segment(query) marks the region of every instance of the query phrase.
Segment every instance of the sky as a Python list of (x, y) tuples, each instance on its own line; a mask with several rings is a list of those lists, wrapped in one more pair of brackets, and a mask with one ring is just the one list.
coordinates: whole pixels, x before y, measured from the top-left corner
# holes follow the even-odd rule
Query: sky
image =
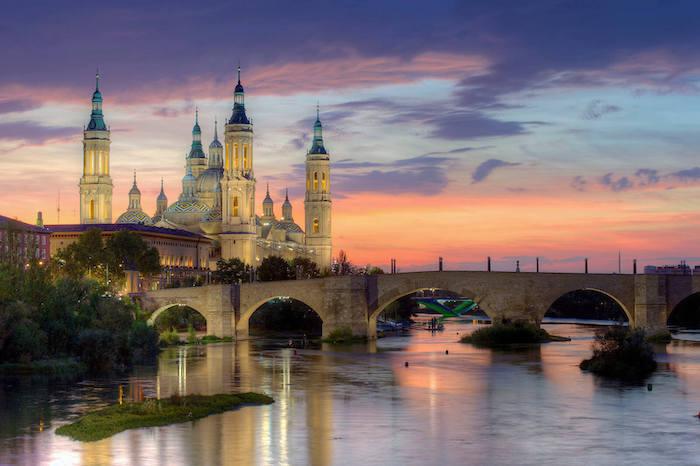
[(395, 257), (399, 270), (432, 270), (443, 255), (446, 269), (483, 269), (490, 255), (497, 270), (534, 269), (537, 256), (544, 271), (580, 271), (587, 256), (591, 272), (617, 272), (620, 252), (623, 272), (630, 272), (633, 257), (641, 264), (700, 263), (697, 234), (700, 223), (700, 3), (680, 0), (595, 0), (373, 1), (298, 1), (98, 2), (37, 0), (6, 5), (0, 18), (0, 163), (0, 213), (32, 223), (41, 209), (46, 223), (56, 223), (60, 195), (61, 223), (78, 222), (78, 185), (82, 164), (82, 128), (88, 122), (96, 68), (100, 69), (105, 118), (112, 131), (113, 218), (126, 209), (133, 170), (137, 172), (144, 210), (153, 214), (162, 176), (171, 203), (179, 196), (196, 106), (199, 111), (205, 146), (212, 140), (215, 119), (221, 122), (231, 113), (236, 66), (241, 63), (247, 112), (255, 127), (255, 170), (260, 204), (268, 181), (278, 214), (287, 187), (297, 222), (303, 224), (303, 164), (319, 102), (326, 146), (332, 155), (333, 251), (344, 249), (353, 263), (385, 266)]

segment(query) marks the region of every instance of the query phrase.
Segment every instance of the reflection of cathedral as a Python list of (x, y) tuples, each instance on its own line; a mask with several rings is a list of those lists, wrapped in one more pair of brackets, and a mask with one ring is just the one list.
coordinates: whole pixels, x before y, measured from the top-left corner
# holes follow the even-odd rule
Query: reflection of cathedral
[[(219, 142), (217, 123), (208, 154), (204, 153), (197, 111), (192, 132), (192, 144), (185, 161), (185, 175), (182, 180), (182, 191), (177, 201), (169, 205), (162, 183), (155, 214), (152, 218), (141, 209), (141, 195), (136, 182), (136, 174), (130, 191), (128, 209), (118, 217), (116, 223), (152, 225), (159, 227), (200, 233), (214, 240), (223, 259), (238, 258), (249, 264), (258, 264), (265, 256), (278, 255), (288, 259), (300, 256), (309, 258), (317, 263), (322, 270), (331, 265), (331, 220), (330, 159), (323, 142), (321, 122), (317, 113), (312, 144), (306, 156), (306, 169), (304, 213), (305, 219), (303, 228), (294, 221), (291, 204), (287, 195), (282, 207), (282, 216), (277, 219), (268, 187), (262, 206), (262, 216), (256, 215), (255, 206), (256, 179), (254, 173), (253, 126), (246, 113), (239, 68), (231, 117), (224, 126), (224, 142)], [(81, 224), (103, 224), (111, 222), (112, 181), (109, 172), (110, 132), (103, 118), (98, 76), (98, 86), (94, 92), (91, 119), (84, 133), (84, 169), (80, 184), (81, 202)]]

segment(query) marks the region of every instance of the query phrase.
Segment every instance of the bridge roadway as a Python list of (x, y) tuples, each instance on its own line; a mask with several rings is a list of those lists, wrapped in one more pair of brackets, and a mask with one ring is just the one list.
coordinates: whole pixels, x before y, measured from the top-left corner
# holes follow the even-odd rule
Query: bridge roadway
[(566, 293), (577, 290), (593, 290), (613, 298), (625, 312), (631, 325), (654, 329), (665, 328), (668, 316), (682, 300), (700, 291), (700, 276), (507, 272), (463, 271), (445, 271), (441, 272), (418, 272), (364, 276), (343, 276), (314, 279), (265, 282), (236, 285), (212, 285), (151, 291), (135, 296), (145, 310), (153, 312), (151, 321), (155, 321), (159, 314), (176, 305), (187, 305), (199, 311), (206, 318), (208, 333), (219, 336), (248, 336), (248, 320), (252, 314), (266, 302), (277, 297), (290, 297), (305, 303), (319, 315), (323, 322), (323, 334), (326, 335), (337, 328), (350, 327), (354, 334), (375, 338), (377, 316), (391, 303), (400, 298), (425, 289), (439, 289), (453, 291), (461, 296), (473, 298), (492, 319), (523, 319), (539, 323), (552, 303)]

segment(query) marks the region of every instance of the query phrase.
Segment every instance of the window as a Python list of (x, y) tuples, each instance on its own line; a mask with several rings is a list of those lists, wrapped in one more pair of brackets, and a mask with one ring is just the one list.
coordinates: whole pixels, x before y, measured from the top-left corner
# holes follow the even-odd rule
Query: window
[(319, 222), (318, 218), (314, 218), (313, 220), (312, 229), (313, 233), (319, 233)]
[(322, 191), (325, 192), (327, 191), (327, 182), (325, 173), (322, 173), (322, 179), (321, 183)]
[(232, 212), (233, 210), (233, 216), (236, 217), (239, 215), (239, 208), (238, 197), (236, 196), (234, 196), (233, 201), (233, 207)]
[(249, 169), (248, 156), (248, 146), (247, 144), (243, 146), (243, 151), (244, 155), (243, 162), (243, 168), (244, 170), (248, 170)]
[(91, 199), (90, 201), (89, 208), (89, 219), (94, 219), (95, 217), (95, 211), (94, 200)]
[(316, 172), (314, 172), (313, 179), (313, 191), (318, 191), (318, 173)]

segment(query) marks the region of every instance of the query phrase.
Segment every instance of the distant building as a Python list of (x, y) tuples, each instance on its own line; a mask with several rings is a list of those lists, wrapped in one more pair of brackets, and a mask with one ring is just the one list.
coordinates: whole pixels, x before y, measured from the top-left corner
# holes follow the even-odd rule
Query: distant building
[(157, 249), (159, 253), (162, 269), (161, 276), (146, 280), (142, 277), (129, 277), (130, 283), (127, 287), (127, 292), (132, 292), (176, 286), (197, 280), (204, 283), (208, 278), (210, 257), (212, 253), (212, 240), (202, 235), (188, 231), (133, 223), (115, 224), (102, 224), (47, 225), (46, 229), (50, 234), (50, 241), (51, 253), (54, 255), (69, 245), (77, 241), (81, 234), (91, 229), (101, 229), (103, 239), (107, 239), (117, 231), (130, 231), (140, 235), (148, 245)]
[(50, 240), (49, 242), (50, 231), (43, 227), (42, 216), (40, 211), (37, 220), (38, 225), (32, 225), (0, 215), (0, 259), (12, 263), (26, 263), (31, 260), (46, 261), (50, 258)]
[[(651, 265), (645, 266), (644, 271), (645, 274), (654, 275), (691, 275), (692, 271), (690, 267), (683, 260), (680, 264), (676, 265), (671, 265), (657, 266)], [(700, 273), (700, 268), (696, 265), (695, 270), (696, 273)]]

